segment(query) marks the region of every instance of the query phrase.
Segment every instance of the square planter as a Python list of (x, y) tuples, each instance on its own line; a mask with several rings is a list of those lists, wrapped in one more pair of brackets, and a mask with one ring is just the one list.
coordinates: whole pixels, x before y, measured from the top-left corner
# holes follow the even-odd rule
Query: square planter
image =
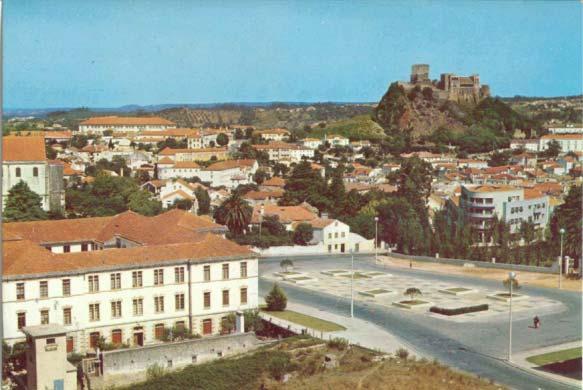
[(438, 292), (451, 295), (455, 295), (457, 296), (469, 294), (477, 292), (476, 290), (468, 288), (460, 287), (454, 287), (450, 288), (447, 288), (438, 290)]
[(383, 289), (373, 289), (371, 290), (359, 291), (358, 293), (361, 295), (369, 297), (373, 297), (373, 298), (382, 296), (393, 295), (397, 293), (394, 291)]
[(302, 284), (314, 282), (318, 280), (317, 278), (306, 276), (299, 276), (295, 277), (289, 277), (284, 279), (284, 280), (297, 284)]
[[(508, 303), (510, 300), (510, 294), (507, 292), (498, 292), (493, 294), (487, 295), (487, 298)], [(529, 297), (525, 295), (513, 293), (512, 295), (512, 299), (513, 301), (522, 300), (528, 299)]]
[(334, 270), (329, 270), (321, 271), (322, 274), (329, 276), (334, 276), (334, 277), (338, 276), (342, 276), (347, 274), (349, 275), (351, 271), (347, 270), (339, 269), (332, 269)]
[(416, 299), (412, 299), (414, 300), (409, 300), (395, 301), (392, 303), (393, 305), (401, 308), (410, 309), (426, 309), (434, 305), (434, 303), (433, 302)]

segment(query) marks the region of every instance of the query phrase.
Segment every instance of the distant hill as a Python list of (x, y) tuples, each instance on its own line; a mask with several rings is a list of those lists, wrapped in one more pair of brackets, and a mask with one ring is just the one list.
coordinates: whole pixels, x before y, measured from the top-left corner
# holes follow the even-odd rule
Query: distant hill
[(318, 138), (323, 138), (325, 134), (329, 135), (334, 134), (340, 135), (351, 139), (352, 140), (379, 140), (385, 137), (384, 129), (379, 124), (372, 120), (371, 115), (359, 115), (348, 119), (344, 119), (327, 123), (325, 127), (316, 126), (305, 136), (309, 137)]

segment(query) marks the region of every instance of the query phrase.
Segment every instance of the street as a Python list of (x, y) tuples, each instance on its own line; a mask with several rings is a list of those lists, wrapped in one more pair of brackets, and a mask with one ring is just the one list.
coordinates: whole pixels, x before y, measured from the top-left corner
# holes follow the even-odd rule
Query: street
[[(452, 367), (484, 377), (517, 389), (566, 389), (571, 387), (552, 380), (536, 376), (511, 365), (505, 361), (508, 342), (508, 322), (506, 316), (482, 322), (458, 323), (438, 319), (396, 308), (387, 308), (376, 304), (355, 301), (355, 316), (380, 326), (409, 343), (422, 353)], [(550, 345), (581, 340), (581, 297), (580, 293), (532, 287), (522, 287), (521, 293), (531, 296), (541, 296), (559, 301), (564, 305), (561, 312), (537, 313), (542, 322), (542, 328), (534, 330), (529, 328), (533, 318), (529, 315), (515, 315), (513, 323), (513, 353)], [(355, 268), (377, 270), (385, 269), (394, 275), (405, 274), (430, 280), (462, 283), (479, 288), (502, 289), (502, 282), (441, 274), (424, 271), (380, 266), (374, 263), (374, 256), (359, 255), (355, 259)], [(291, 301), (300, 303), (339, 314), (349, 315), (349, 301), (332, 293), (317, 292), (285, 283), (281, 283)], [(331, 256), (291, 257), (296, 270), (306, 272), (317, 272), (324, 269), (350, 266), (350, 256)], [(260, 265), (260, 275), (278, 271), (280, 258), (262, 258)], [(271, 282), (260, 278), (260, 294), (265, 294), (271, 286)]]

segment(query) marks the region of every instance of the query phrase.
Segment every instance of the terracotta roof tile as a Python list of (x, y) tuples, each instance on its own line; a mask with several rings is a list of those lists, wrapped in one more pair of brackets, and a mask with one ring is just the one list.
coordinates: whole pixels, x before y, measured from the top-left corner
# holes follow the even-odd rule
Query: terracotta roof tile
[(46, 161), (45, 141), (43, 136), (4, 136), (2, 139), (3, 161)]
[(243, 159), (239, 160), (226, 160), (214, 163), (208, 166), (205, 170), (210, 171), (220, 171), (229, 169), (233, 169), (238, 167), (245, 168), (249, 168), (253, 166), (256, 162), (256, 160), (250, 159)]

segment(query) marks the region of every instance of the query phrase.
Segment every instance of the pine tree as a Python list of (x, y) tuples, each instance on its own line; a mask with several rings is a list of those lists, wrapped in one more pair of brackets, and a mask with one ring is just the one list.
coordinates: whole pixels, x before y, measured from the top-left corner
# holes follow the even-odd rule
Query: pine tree
[(25, 221), (44, 220), (48, 218), (46, 213), (42, 208), (42, 199), (37, 193), (33, 192), (25, 182), (21, 180), (21, 181), (11, 188), (8, 194), (3, 212), (4, 220), (8, 222), (19, 221)]

